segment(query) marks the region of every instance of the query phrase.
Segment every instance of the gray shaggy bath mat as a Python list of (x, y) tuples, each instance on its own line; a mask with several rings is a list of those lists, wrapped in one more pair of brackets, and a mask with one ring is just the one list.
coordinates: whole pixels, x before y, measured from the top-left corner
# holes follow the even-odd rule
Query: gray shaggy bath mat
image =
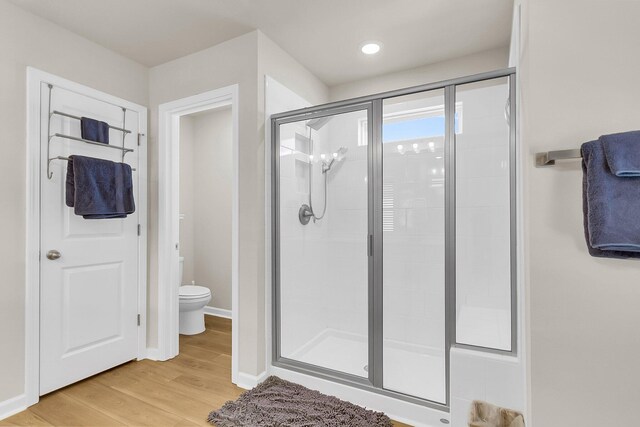
[(335, 427), (339, 426), (362, 427), (387, 427), (392, 426), (390, 419), (382, 413), (364, 409), (358, 406), (287, 381), (271, 376), (255, 388), (244, 393), (236, 400), (225, 403), (222, 408), (209, 414), (208, 421), (218, 427), (246, 427), (250, 426), (275, 427), (287, 426), (296, 427)]

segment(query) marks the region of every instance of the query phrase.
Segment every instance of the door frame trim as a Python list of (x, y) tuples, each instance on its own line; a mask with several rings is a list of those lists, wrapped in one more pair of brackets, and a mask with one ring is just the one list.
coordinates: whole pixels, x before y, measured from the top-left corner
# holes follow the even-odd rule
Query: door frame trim
[(137, 208), (141, 232), (138, 242), (138, 311), (140, 318), (137, 341), (137, 360), (147, 358), (146, 334), (147, 314), (147, 148), (146, 140), (147, 128), (147, 108), (145, 107), (32, 67), (27, 67), (27, 92), (26, 190), (26, 237), (25, 270), (25, 382), (26, 407), (39, 402), (40, 358), (40, 238), (41, 214), (40, 191), (41, 169), (40, 164), (41, 84), (46, 83), (103, 101), (125, 107), (139, 113), (139, 133), (146, 139), (138, 148), (139, 152), (139, 190)]
[(178, 245), (179, 241), (179, 122), (181, 116), (231, 105), (232, 115), (232, 307), (231, 313), (232, 323), (232, 383), (238, 383), (239, 358), (239, 187), (239, 85), (235, 84), (158, 105), (159, 106), (158, 173), (158, 343), (156, 358), (161, 361), (175, 357), (179, 351), (179, 303), (178, 290), (175, 284), (178, 279), (179, 259)]

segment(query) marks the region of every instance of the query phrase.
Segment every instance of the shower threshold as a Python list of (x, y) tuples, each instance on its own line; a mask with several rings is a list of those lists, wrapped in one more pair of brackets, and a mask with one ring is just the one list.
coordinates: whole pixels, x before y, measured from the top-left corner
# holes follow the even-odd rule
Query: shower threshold
[[(384, 388), (419, 398), (441, 403), (446, 400), (445, 391), (446, 378), (443, 351), (430, 347), (390, 340), (384, 340)], [(327, 328), (286, 357), (305, 363), (346, 373), (364, 378), (368, 378), (368, 348), (367, 337), (363, 335)]]

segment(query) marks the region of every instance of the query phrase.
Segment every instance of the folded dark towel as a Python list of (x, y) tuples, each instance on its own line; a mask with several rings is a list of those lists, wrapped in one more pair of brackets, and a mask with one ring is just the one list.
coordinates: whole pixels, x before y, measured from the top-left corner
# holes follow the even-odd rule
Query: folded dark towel
[(607, 162), (602, 141), (598, 140), (584, 143), (581, 148), (583, 159), (583, 206), (585, 235), (590, 255), (598, 257), (625, 258), (640, 258), (640, 177), (618, 177), (612, 173)]
[(109, 124), (105, 122), (85, 117), (81, 117), (81, 136), (83, 139), (109, 144)]
[(602, 142), (607, 162), (613, 174), (620, 177), (633, 177), (640, 176), (640, 131), (632, 131), (628, 132), (600, 136), (600, 141)]
[(75, 215), (81, 215), (86, 219), (124, 218), (135, 211), (131, 167), (124, 163), (118, 163), (107, 160), (75, 155), (73, 155), (68, 162), (66, 181), (66, 205), (74, 208)]

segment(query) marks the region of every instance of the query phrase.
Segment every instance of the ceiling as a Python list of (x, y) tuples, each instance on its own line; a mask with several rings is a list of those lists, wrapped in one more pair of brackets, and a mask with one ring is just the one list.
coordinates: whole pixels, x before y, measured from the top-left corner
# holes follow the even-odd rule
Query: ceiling
[[(508, 0), (125, 0), (9, 0), (18, 6), (147, 66), (151, 67), (209, 47), (258, 28), (329, 86), (444, 60), (507, 45), (510, 37), (513, 1)], [(380, 41), (383, 47), (379, 54), (369, 57), (360, 53), (359, 46), (367, 40)]]

